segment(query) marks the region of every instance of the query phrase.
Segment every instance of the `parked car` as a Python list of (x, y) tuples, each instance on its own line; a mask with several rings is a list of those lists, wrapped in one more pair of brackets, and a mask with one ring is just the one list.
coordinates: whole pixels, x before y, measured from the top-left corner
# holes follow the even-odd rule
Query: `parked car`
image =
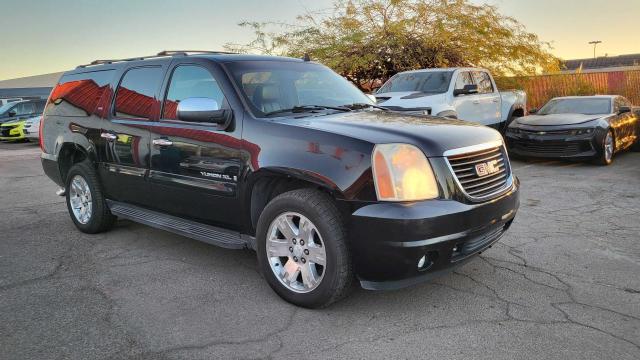
[(638, 108), (634, 108), (628, 100), (621, 96), (607, 95), (603, 96), (562, 97), (552, 99), (539, 110), (532, 110), (533, 115), (520, 118), (511, 123), (506, 133), (506, 137), (510, 152), (518, 156), (588, 160), (592, 159), (605, 166), (612, 163), (614, 154), (618, 153), (638, 144), (640, 137), (640, 126)]
[(39, 100), (24, 100), (15, 102), (11, 102), (4, 105), (0, 107), (0, 125), (6, 122), (14, 120), (27, 118), (42, 114), (42, 112), (46, 103), (46, 100), (37, 99)]
[(311, 308), (325, 306), (345, 296), (354, 276), (367, 289), (394, 289), (415, 284), (460, 265), (497, 241), (512, 223), (519, 205), (519, 182), (512, 172), (501, 135), (495, 130), (467, 122), (397, 113), (377, 108), (371, 100), (350, 83), (323, 65), (299, 59), (220, 53), (164, 52), (152, 57), (97, 62), (65, 73), (51, 94), (41, 125), (42, 164), (46, 174), (62, 189), (72, 221), (81, 232), (96, 233), (109, 230), (118, 216), (226, 248), (255, 248), (261, 273), (276, 293), (289, 302)]
[(9, 103), (20, 101), (23, 99), (21, 98), (2, 98), (4, 99), (0, 99), (0, 106), (3, 106)]
[(13, 120), (3, 123), (0, 127), (0, 140), (5, 141), (17, 141), (25, 139), (24, 128), (26, 121), (27, 120), (19, 119), (17, 120)]
[(39, 139), (39, 133), (40, 123), (43, 115), (37, 115), (39, 116), (32, 117), (25, 120), (24, 129), (24, 134), (25, 138), (33, 140)]
[(477, 68), (438, 68), (403, 72), (395, 75), (388, 80), (375, 94), (379, 105), (393, 110), (414, 113), (423, 113), (443, 117), (461, 119), (472, 121), (504, 131), (509, 122), (526, 114), (526, 93), (522, 91), (507, 91), (499, 92), (492, 76), (489, 71)]

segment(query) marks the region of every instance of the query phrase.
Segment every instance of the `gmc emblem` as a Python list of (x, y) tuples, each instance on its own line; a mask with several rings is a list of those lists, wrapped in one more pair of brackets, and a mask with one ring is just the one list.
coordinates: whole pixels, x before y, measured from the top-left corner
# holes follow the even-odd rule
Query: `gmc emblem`
[(497, 172), (501, 169), (498, 166), (498, 160), (493, 160), (486, 163), (482, 163), (478, 164), (475, 165), (475, 170), (478, 176), (483, 177)]

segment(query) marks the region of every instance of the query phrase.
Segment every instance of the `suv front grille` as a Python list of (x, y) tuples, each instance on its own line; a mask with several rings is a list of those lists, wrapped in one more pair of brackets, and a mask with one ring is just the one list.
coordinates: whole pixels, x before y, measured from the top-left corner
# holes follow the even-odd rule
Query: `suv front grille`
[[(482, 200), (496, 196), (508, 188), (511, 171), (506, 152), (503, 146), (497, 146), (491, 148), (459, 154), (447, 156), (447, 159), (457, 179), (459, 184), (466, 195), (475, 200)], [(487, 172), (483, 173), (482, 168)]]

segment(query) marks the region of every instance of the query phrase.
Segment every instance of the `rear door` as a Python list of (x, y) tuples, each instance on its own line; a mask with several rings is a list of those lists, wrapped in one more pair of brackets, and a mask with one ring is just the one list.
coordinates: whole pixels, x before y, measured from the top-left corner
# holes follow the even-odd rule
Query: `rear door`
[(109, 113), (109, 121), (105, 121), (102, 126), (98, 143), (100, 148), (101, 165), (100, 172), (108, 197), (114, 200), (145, 206), (150, 206), (154, 203), (151, 189), (147, 181), (149, 167), (150, 123), (158, 119), (160, 108), (160, 90), (165, 74), (167, 66), (167, 61), (158, 61), (154, 62), (145, 62), (144, 65), (126, 68), (119, 78)]
[(163, 106), (161, 118), (152, 128), (151, 165), (150, 179), (157, 197), (156, 207), (165, 212), (176, 215), (227, 227), (235, 227), (243, 223), (240, 214), (238, 180), (248, 158), (242, 150), (241, 141), (241, 108), (234, 112), (235, 119), (227, 126), (210, 123), (200, 123), (181, 121), (177, 116), (177, 106), (183, 100), (189, 98), (213, 98), (222, 108), (231, 109), (226, 94), (232, 91), (228, 82), (224, 86), (220, 81), (226, 79), (218, 64), (202, 59), (179, 59), (174, 61), (170, 69), (170, 76), (165, 85)]
[(474, 71), (473, 75), (478, 87), (477, 105), (479, 110), (480, 118), (479, 122), (485, 125), (499, 128), (501, 119), (500, 106), (500, 97), (499, 93), (493, 84), (491, 77), (486, 71)]
[[(469, 94), (467, 95), (459, 95), (454, 97), (453, 104), (459, 119), (479, 122), (481, 117), (479, 103), (478, 101), (479, 97), (477, 94)], [(474, 77), (470, 71), (461, 71), (457, 73), (457, 78), (455, 82), (454, 90), (458, 89), (462, 90), (465, 85), (471, 85), (475, 84)]]

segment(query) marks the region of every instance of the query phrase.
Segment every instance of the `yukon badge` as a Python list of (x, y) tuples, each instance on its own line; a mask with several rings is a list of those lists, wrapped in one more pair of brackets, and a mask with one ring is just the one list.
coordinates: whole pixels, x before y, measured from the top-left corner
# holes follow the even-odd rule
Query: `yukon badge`
[(498, 166), (498, 160), (493, 160), (486, 163), (480, 163), (475, 165), (475, 170), (478, 176), (483, 177), (497, 172), (501, 169)]

